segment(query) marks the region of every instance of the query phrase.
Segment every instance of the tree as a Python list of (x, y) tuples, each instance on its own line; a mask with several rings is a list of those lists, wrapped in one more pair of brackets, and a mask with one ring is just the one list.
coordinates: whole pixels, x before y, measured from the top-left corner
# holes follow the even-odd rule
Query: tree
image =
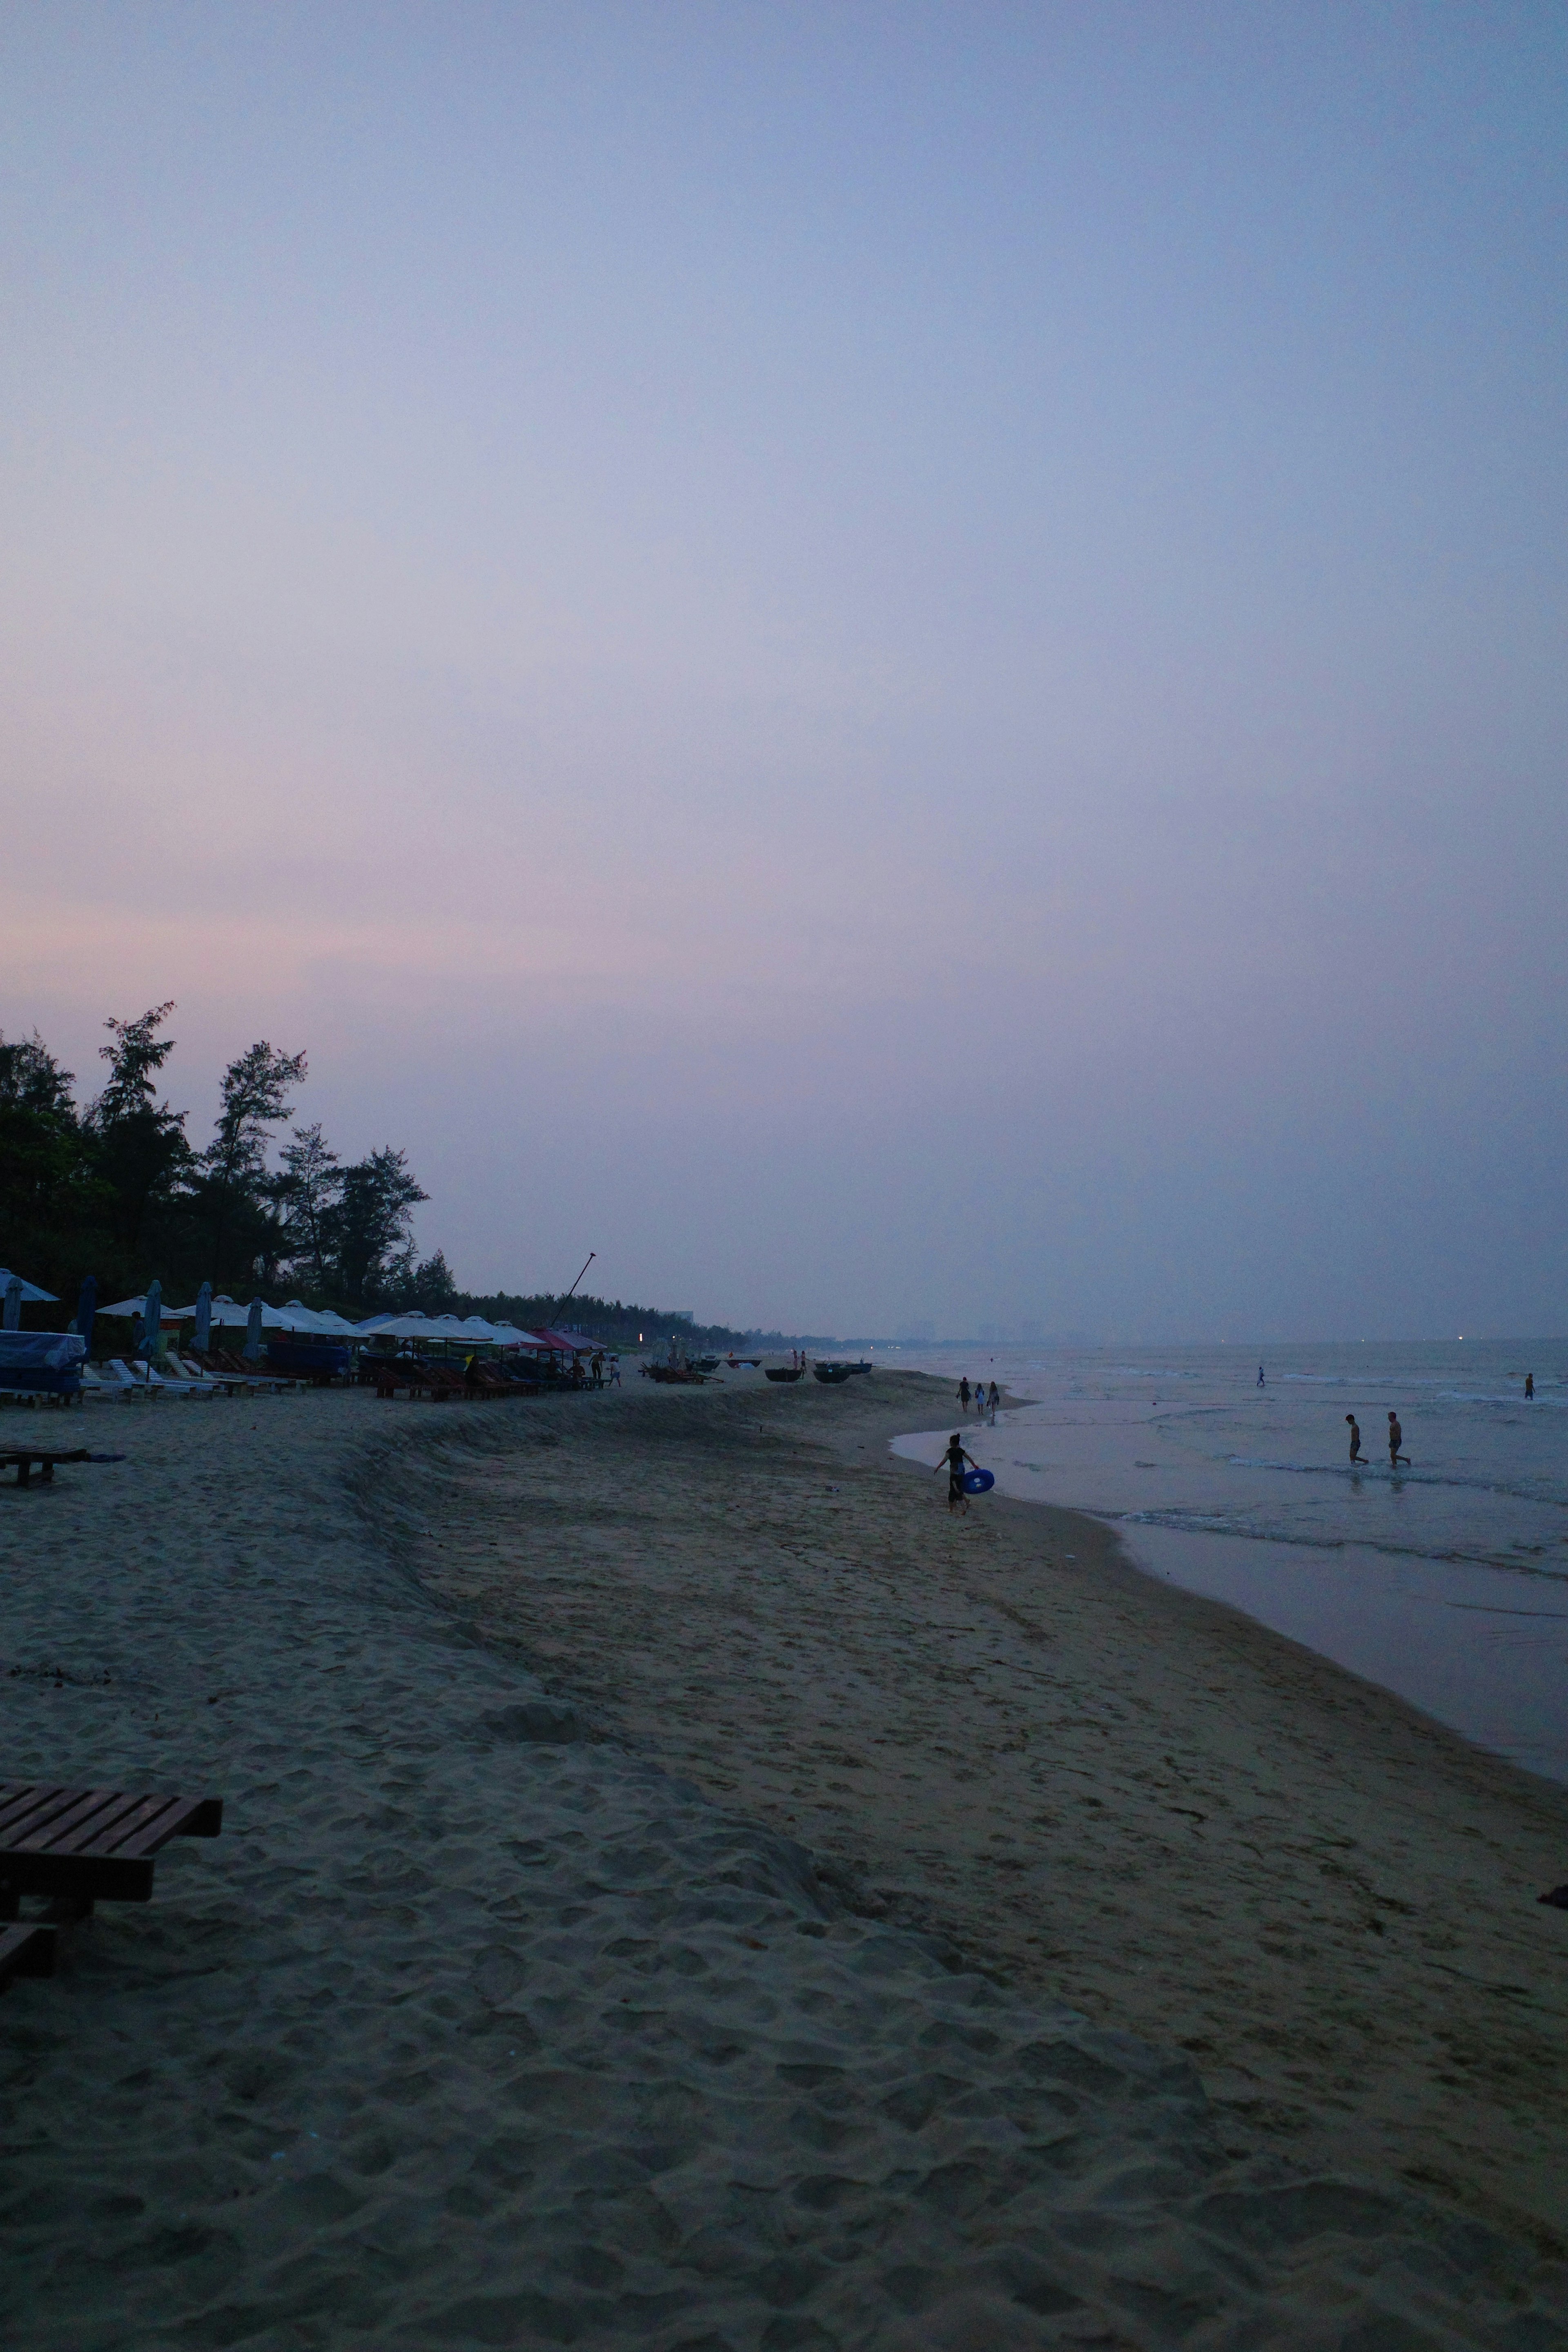
[(72, 1074), (58, 1066), (36, 1031), (32, 1037), (7, 1041), (0, 1034), (0, 1234), (5, 1236), (6, 1261), (14, 1263), (26, 1245), (25, 1238), (43, 1229), (64, 1229), (101, 1207), (89, 1178), (87, 1151), (71, 1094)]
[(275, 1258), (279, 1236), (263, 1186), (266, 1150), (273, 1127), (293, 1118), (286, 1097), (307, 1076), (306, 1054), (289, 1055), (262, 1039), (228, 1065), (222, 1080), (220, 1111), (214, 1140), (202, 1156), (205, 1191), (212, 1215), (215, 1271), (220, 1280), (226, 1275), (226, 1257), (235, 1228), (256, 1227), (245, 1236), (253, 1245), (245, 1250), (247, 1264), (264, 1252), (269, 1241)]
[(414, 1265), (411, 1255), (405, 1262), (406, 1271), (396, 1283), (392, 1302), (401, 1310), (416, 1310), (432, 1317), (458, 1311), (459, 1291), (443, 1252), (438, 1249), (431, 1257)]
[(328, 1263), (332, 1242), (332, 1217), (342, 1192), (343, 1179), (337, 1155), (326, 1145), (320, 1122), (299, 1129), (280, 1153), (281, 1172), (276, 1181), (275, 1194), (283, 1215), (286, 1255), (300, 1275), (318, 1289), (325, 1289), (329, 1279)]
[(336, 1272), (343, 1296), (362, 1305), (379, 1293), (399, 1270), (408, 1271), (412, 1259), (412, 1209), (428, 1198), (408, 1171), (405, 1153), (387, 1145), (342, 1171), (341, 1192), (329, 1222)]
[(194, 1160), (184, 1132), (184, 1116), (156, 1100), (156, 1078), (176, 1041), (156, 1034), (175, 1006), (172, 1001), (150, 1009), (135, 1021), (107, 1020), (113, 1042), (99, 1050), (110, 1066), (110, 1080), (89, 1111), (84, 1126), (92, 1139), (94, 1167), (109, 1188), (114, 1237), (127, 1251), (139, 1251), (150, 1210), (171, 1202)]

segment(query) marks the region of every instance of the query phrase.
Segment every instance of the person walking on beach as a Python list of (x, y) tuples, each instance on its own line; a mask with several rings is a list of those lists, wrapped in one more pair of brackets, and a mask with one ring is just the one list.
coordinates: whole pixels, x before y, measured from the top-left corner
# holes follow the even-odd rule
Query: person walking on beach
[(945, 1466), (949, 1475), (948, 1506), (951, 1512), (956, 1508), (968, 1512), (968, 1496), (963, 1485), (965, 1465), (973, 1469), (979, 1466), (963, 1448), (960, 1433), (952, 1433), (943, 1455), (935, 1467), (938, 1473)]
[(990, 1385), (989, 1399), (989, 1415), (991, 1425), (995, 1426), (995, 1417), (1000, 1399), (998, 1385), (994, 1379)]
[(1387, 1417), (1389, 1425), (1388, 1433), (1391, 1469), (1396, 1468), (1400, 1461), (1405, 1461), (1408, 1466), (1410, 1457), (1401, 1452), (1404, 1444), (1402, 1427), (1394, 1412), (1390, 1411)]
[(963, 1410), (966, 1414), (970, 1407), (971, 1395), (970, 1386), (966, 1374), (961, 1378), (957, 1394)]
[(621, 1367), (618, 1354), (610, 1358), (609, 1386), (614, 1387), (621, 1387)]
[(1363, 1465), (1367, 1459), (1361, 1452), (1362, 1440), (1359, 1426), (1353, 1414), (1347, 1413), (1345, 1419), (1351, 1430), (1349, 1460), (1352, 1465)]
[(1264, 1366), (1260, 1363), (1258, 1370), (1257, 1386), (1261, 1389), (1266, 1387)]

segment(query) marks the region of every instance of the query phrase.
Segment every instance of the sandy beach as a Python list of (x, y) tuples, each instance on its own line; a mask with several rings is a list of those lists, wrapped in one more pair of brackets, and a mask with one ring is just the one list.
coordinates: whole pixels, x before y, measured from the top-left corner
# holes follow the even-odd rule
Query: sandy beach
[[(5, 1774), (222, 1794), (225, 1835), (166, 1853), (150, 1905), (106, 1906), (75, 1936), (63, 1975), (7, 1993), (1, 2190), (12, 2340), (31, 2347), (613, 2344), (682, 2347), (1341, 2346), (1568, 2345), (1561, 2231), (1568, 1919), (1534, 1897), (1568, 1875), (1568, 1796), (1480, 1755), (1391, 1698), (1224, 1610), (1137, 1577), (1093, 1521), (994, 1499), (950, 1521), (938, 1481), (886, 1453), (892, 1433), (938, 1423), (930, 1383), (881, 1376), (835, 1391), (761, 1382), (438, 1411), (344, 1394), (95, 1408), (88, 1437), (129, 1457), (0, 1500)], [(76, 1437), (84, 1417), (11, 1413), (4, 1439)]]

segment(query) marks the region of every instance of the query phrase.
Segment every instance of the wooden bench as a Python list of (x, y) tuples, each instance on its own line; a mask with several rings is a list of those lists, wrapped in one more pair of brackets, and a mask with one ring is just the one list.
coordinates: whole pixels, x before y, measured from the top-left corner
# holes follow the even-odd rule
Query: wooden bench
[(69, 1450), (50, 1450), (36, 1448), (0, 1450), (0, 1466), (16, 1466), (16, 1486), (23, 1487), (29, 1486), (34, 1466), (39, 1466), (42, 1483), (52, 1483), (55, 1465), (58, 1463), (84, 1462), (94, 1458), (89, 1449), (84, 1447)]
[(127, 1793), (109, 1790), (76, 1790), (43, 1784), (0, 1784), (0, 1918), (15, 1919), (22, 1895), (42, 1895), (55, 1898), (52, 1916), (72, 1919), (89, 1916), (97, 1900), (147, 1901), (153, 1893), (154, 1854), (175, 1835), (219, 1835), (222, 1822), (222, 1800)]
[(0, 1929), (0, 1992), (16, 1977), (47, 1978), (54, 1973), (57, 1932), (53, 1926), (39, 1922), (29, 1922)]

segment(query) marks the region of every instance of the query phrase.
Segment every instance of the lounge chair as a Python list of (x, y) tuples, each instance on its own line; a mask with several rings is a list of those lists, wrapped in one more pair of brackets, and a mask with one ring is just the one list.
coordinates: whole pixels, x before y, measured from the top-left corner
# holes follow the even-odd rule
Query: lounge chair
[(243, 1391), (247, 1384), (238, 1377), (226, 1373), (214, 1373), (193, 1360), (177, 1358), (171, 1353), (170, 1360), (191, 1384), (193, 1391), (230, 1397)]
[(142, 1395), (151, 1399), (155, 1392), (149, 1381), (136, 1377), (123, 1359), (108, 1359), (102, 1367), (106, 1387), (126, 1397)]
[(196, 1391), (195, 1384), (186, 1378), (177, 1377), (172, 1379), (165, 1373), (159, 1372), (144, 1360), (132, 1359), (131, 1362), (132, 1370), (142, 1379), (153, 1395), (187, 1396)]
[(0, 1918), (15, 1919), (22, 1895), (52, 1897), (50, 1917), (69, 1921), (89, 1916), (97, 1900), (148, 1900), (153, 1889), (153, 1855), (175, 1835), (216, 1836), (222, 1827), (222, 1801), (153, 1794), (133, 1795), (110, 1790), (77, 1790), (43, 1784), (0, 1784)]
[(87, 1462), (117, 1462), (124, 1460), (124, 1455), (94, 1454), (85, 1447), (70, 1449), (27, 1448), (0, 1448), (0, 1467), (15, 1467), (16, 1487), (29, 1486), (35, 1466), (38, 1469), (42, 1483), (52, 1483), (56, 1464)]

